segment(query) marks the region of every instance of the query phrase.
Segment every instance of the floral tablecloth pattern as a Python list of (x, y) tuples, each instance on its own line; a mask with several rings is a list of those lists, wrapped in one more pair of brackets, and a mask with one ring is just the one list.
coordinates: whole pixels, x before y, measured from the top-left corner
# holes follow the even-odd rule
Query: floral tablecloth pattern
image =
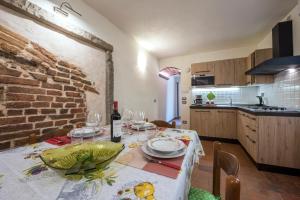
[[(190, 180), (193, 167), (200, 157), (204, 154), (201, 143), (196, 132), (194, 131), (178, 129), (168, 129), (161, 133), (166, 136), (174, 137), (178, 138), (183, 137), (189, 137), (191, 141), (184, 159), (181, 171), (176, 179), (170, 178), (138, 169), (115, 162), (113, 162), (104, 170), (98, 174), (99, 178), (94, 180), (82, 179), (67, 179), (61, 171), (52, 169), (45, 165), (38, 156), (43, 150), (51, 148), (56, 148), (57, 146), (44, 142), (36, 144), (0, 152), (0, 200), (50, 200), (54, 199), (61, 200), (126, 200), (143, 199), (148, 200), (152, 199), (161, 200), (182, 200), (187, 199), (187, 195), (190, 187)], [(128, 152), (132, 148), (138, 148), (131, 144), (136, 142), (138, 137), (146, 137), (149, 133), (130, 134), (126, 134), (122, 136), (122, 141), (125, 145), (125, 148), (121, 154)], [(109, 140), (109, 135), (105, 135), (97, 138), (97, 140)]]

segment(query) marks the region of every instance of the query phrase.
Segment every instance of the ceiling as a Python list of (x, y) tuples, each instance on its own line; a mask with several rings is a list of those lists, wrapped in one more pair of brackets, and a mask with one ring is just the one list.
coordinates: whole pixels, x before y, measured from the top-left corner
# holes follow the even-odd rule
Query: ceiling
[(119, 28), (133, 37), (146, 49), (159, 58), (162, 58), (187, 54), (195, 52), (204, 52), (244, 46), (252, 45), (262, 39), (280, 19), (281, 19), (297, 4), (297, 0), (83, 0), (88, 4), (108, 19)]

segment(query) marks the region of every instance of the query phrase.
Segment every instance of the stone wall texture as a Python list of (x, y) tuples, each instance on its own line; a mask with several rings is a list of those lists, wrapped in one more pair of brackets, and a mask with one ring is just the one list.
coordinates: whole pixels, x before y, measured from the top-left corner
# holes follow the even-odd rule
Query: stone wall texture
[(0, 150), (24, 145), (28, 142), (29, 135), (35, 134), (40, 141), (59, 135), (66, 135), (72, 128), (83, 126), (86, 120), (86, 113), (87, 109), (85, 92), (87, 91), (99, 94), (93, 83), (85, 75), (76, 64), (66, 61), (58, 59), (58, 57), (39, 45), (12, 31), (0, 25)]

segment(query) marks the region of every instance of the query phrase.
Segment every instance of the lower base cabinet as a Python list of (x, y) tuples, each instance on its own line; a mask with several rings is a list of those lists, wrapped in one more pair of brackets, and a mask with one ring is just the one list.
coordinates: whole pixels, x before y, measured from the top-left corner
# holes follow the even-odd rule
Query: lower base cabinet
[(300, 117), (272, 117), (261, 116), (259, 119), (259, 136), (258, 141), (259, 151), (258, 162), (260, 163), (285, 167), (300, 169)]
[(253, 160), (257, 161), (258, 146), (257, 141), (257, 126), (258, 128), (257, 120), (256, 116), (251, 115), (247, 113), (240, 111), (238, 111), (237, 116), (237, 137), (239, 141), (253, 159)]
[(191, 112), (191, 123), (191, 128), (192, 130), (196, 130), (200, 136), (214, 137), (232, 139), (236, 139), (236, 110), (222, 109), (192, 109)]
[(191, 129), (196, 130), (200, 136), (233, 139), (238, 139), (243, 147), (256, 163), (291, 168), (300, 169), (300, 117), (261, 116), (255, 116), (246, 112), (227, 109), (191, 109)]
[(215, 111), (215, 137), (222, 138), (232, 139), (236, 139), (237, 138), (236, 121), (236, 110), (222, 109), (220, 109)]
[(215, 114), (214, 110), (210, 109), (195, 109), (191, 110), (190, 122), (191, 128), (192, 130), (196, 130), (199, 135), (202, 136), (215, 137), (215, 133), (214, 124), (215, 119), (214, 118)]

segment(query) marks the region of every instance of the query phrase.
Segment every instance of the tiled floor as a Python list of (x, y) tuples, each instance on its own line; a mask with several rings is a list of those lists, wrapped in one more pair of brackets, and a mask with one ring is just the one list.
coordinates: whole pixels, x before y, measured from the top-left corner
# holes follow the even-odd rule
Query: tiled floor
[[(252, 162), (241, 147), (237, 144), (222, 143), (222, 149), (231, 153), (235, 154), (238, 158), (240, 162), (240, 169), (239, 176), (241, 183), (241, 200), (300, 200), (300, 177), (284, 175), (280, 174), (261, 171), (258, 171)], [(202, 143), (206, 156), (200, 160), (200, 165), (195, 167), (193, 172), (192, 179), (192, 186), (202, 188), (212, 192), (212, 162), (213, 158), (212, 151), (212, 142), (208, 141), (202, 141)], [(222, 192), (220, 192), (224, 194), (224, 184), (222, 184)], [(223, 183), (224, 178), (222, 178), (222, 183)]]

